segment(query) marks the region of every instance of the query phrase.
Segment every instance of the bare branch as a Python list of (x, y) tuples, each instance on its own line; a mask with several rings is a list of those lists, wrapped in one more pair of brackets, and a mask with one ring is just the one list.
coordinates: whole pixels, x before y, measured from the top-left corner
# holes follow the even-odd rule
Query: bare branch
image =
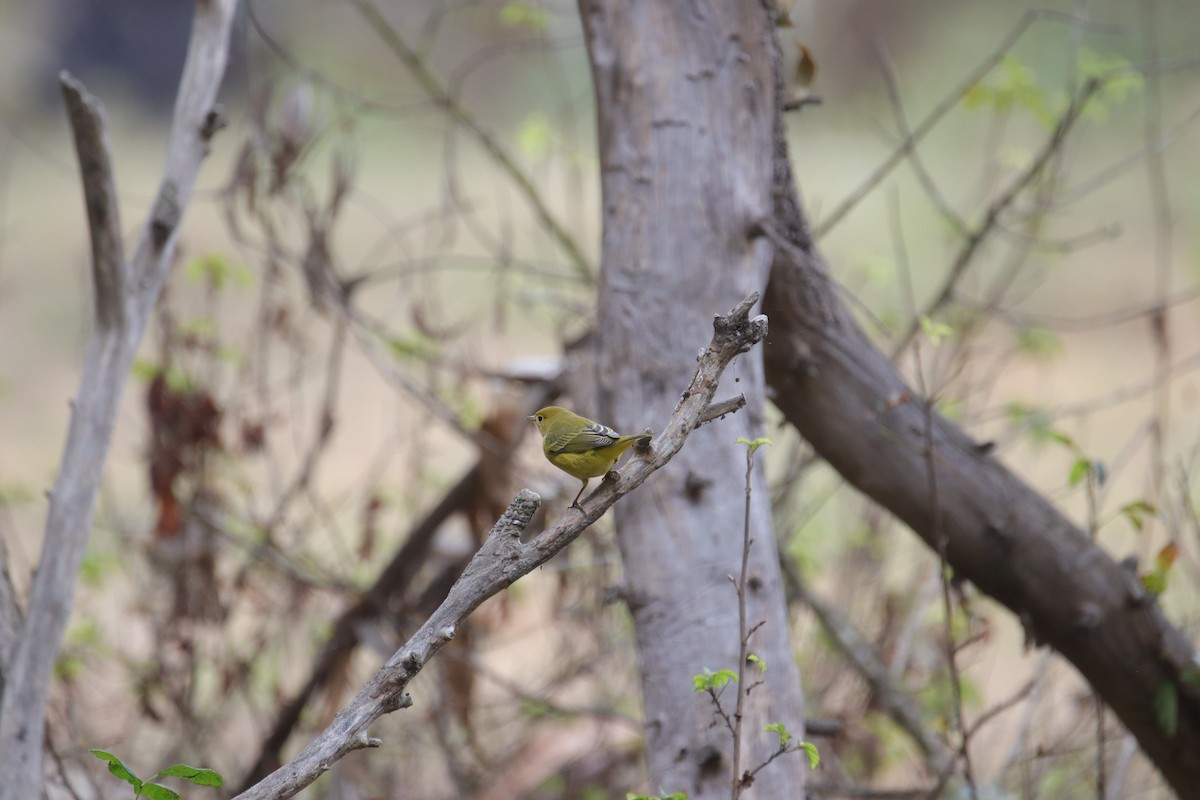
[(540, 504), (538, 495), (523, 489), (493, 528), (445, 600), (410, 640), (398, 650), (323, 732), (294, 759), (239, 796), (239, 800), (265, 800), (291, 797), (314, 781), (347, 753), (362, 746), (374, 746), (378, 741), (367, 737), (369, 726), (382, 716), (412, 703), (405, 687), (453, 636), (478, 606), (557, 554), (600, 518), (618, 499), (642, 484), (651, 474), (666, 464), (680, 449), (709, 406), (722, 373), (731, 361), (766, 338), (766, 317), (749, 318), (749, 309), (758, 301), (758, 293), (753, 293), (727, 314), (716, 316), (711, 344), (701, 351), (696, 372), (662, 433), (652, 443), (650, 452), (627, 463), (619, 480), (605, 480), (598, 490), (582, 502), (581, 514), (570, 508), (554, 525), (527, 543), (519, 538)]
[(815, 614), (839, 651), (862, 676), (878, 704), (899, 726), (905, 730), (925, 756), (936, 775), (950, 774), (956, 759), (954, 751), (926, 725), (920, 709), (910, 696), (894, 683), (890, 672), (866, 637), (836, 609), (813, 591), (793, 570), (785, 568), (785, 575), (800, 598)]
[(468, 129), (493, 160), (509, 177), (532, 208), (537, 219), (567, 256), (582, 279), (589, 283), (595, 282), (591, 267), (572, 237), (553, 214), (532, 182), (496, 137), (462, 106), (429, 69), (421, 54), (410, 47), (370, 0), (351, 0), (355, 6), (389, 48), (409, 71), (429, 97), (455, 123)]
[(5, 777), (0, 799), (41, 797), (42, 793), (42, 752), (45, 711), (54, 663), (72, 606), (75, 582), (87, 545), (93, 507), (115, 422), (116, 412), (138, 343), (169, 269), (178, 227), (210, 138), (221, 124), (213, 103), (225, 69), (229, 31), (237, 0), (207, 0), (198, 3), (170, 136), (164, 175), (154, 207), (127, 271), (121, 259), (114, 186), (106, 147), (103, 116), (98, 103), (70, 78), (64, 79), (64, 93), (80, 154), (92, 236), (97, 315), (87, 348), (79, 391), (75, 399), (61, 465), (51, 496), (41, 555), (31, 588), (26, 616), (8, 668), (0, 712), (0, 771)]
[(1032, 24), (1040, 19), (1052, 20), (1092, 28), (1101, 27), (1074, 14), (1045, 10), (1032, 10), (1027, 12), (973, 71), (941, 100), (937, 105), (881, 164), (825, 219), (816, 227), (815, 236), (820, 239), (833, 228), (897, 166), (925, 136), (929, 134), (945, 115), (955, 108), (968, 91), (985, 77), (1003, 58), (1022, 37)]
[(909, 326), (892, 350), (893, 360), (909, 346), (920, 329), (921, 319), (935, 315), (953, 298), (956, 287), (991, 232), (998, 225), (1000, 217), (1015, 201), (1022, 191), (1043, 173), (1053, 156), (1060, 151), (1070, 130), (1079, 119), (1088, 102), (1101, 87), (1099, 80), (1091, 79), (1074, 97), (1040, 151), (1029, 164), (989, 206), (983, 220), (970, 231), (934, 298), (910, 322)]
[(120, 328), (125, 322), (124, 296), (127, 286), (127, 270), (124, 259), (119, 211), (104, 112), (100, 101), (85, 90), (83, 85), (64, 70), (59, 78), (79, 161), (88, 218), (92, 255), (92, 269), (96, 323), (105, 328)]

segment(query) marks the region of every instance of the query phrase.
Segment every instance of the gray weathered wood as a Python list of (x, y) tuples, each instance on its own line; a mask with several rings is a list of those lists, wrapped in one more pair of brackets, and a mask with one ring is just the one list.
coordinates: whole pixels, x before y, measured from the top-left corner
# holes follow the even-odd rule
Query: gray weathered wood
[(73, 603), (75, 582), (87, 543), (93, 507), (114, 426), (117, 408), (137, 346), (171, 265), (179, 223), (218, 120), (214, 103), (227, 60), (228, 36), (237, 0), (199, 0), (173, 121), (163, 177), (152, 211), (130, 260), (122, 252), (116, 193), (100, 103), (65, 73), (61, 81), (80, 162), (92, 244), (95, 317), (84, 359), (83, 375), (73, 406), (66, 444), (51, 496), (41, 554), (16, 645), (10, 655), (0, 714), (0, 798), (24, 799), (41, 797), (43, 729), (53, 665)]
[[(708, 309), (766, 284), (771, 248), (746, 233), (772, 206), (772, 129), (775, 107), (771, 20), (763, 3), (745, 0), (692, 4), (614, 0), (580, 0), (596, 95), (602, 180), (603, 243), (599, 317), (596, 330), (600, 416), (621, 430), (634, 430), (672, 406)], [(693, 692), (691, 677), (705, 669), (737, 669), (739, 637), (737, 596), (729, 576), (739, 574), (742, 550), (745, 450), (735, 439), (763, 435), (763, 371), (758, 355), (742, 360), (730, 374), (749, 401), (746, 410), (724, 424), (699, 432), (670, 470), (617, 510), (617, 530), (625, 571), (625, 597), (636, 623), (651, 791), (684, 792), (693, 800), (730, 797), (732, 742), (724, 724), (713, 726), (714, 710), (706, 695)], [(792, 650), (761, 457), (753, 478), (748, 623), (763, 623), (749, 647), (769, 665), (748, 703), (741, 770), (755, 768), (775, 749), (775, 739), (762, 729), (767, 722), (783, 722), (797, 737), (803, 733), (803, 698)], [(764, 798), (802, 797), (807, 762), (795, 756), (779, 759), (758, 774), (749, 795)], [(724, 700), (731, 715), (736, 704), (731, 689)]]

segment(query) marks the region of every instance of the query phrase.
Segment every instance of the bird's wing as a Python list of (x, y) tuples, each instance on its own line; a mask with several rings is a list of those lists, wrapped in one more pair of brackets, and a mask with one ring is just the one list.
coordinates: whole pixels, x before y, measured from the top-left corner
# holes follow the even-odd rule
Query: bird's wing
[(621, 437), (616, 431), (598, 423), (593, 423), (579, 430), (548, 438), (545, 444), (545, 452), (556, 454), (589, 452), (612, 444)]

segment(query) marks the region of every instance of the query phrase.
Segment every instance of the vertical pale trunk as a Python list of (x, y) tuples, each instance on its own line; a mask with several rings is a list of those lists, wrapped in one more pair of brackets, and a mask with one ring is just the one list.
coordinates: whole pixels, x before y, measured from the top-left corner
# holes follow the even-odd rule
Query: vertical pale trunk
[[(597, 346), (602, 417), (623, 432), (666, 421), (693, 369), (698, 344), (708, 340), (713, 316), (765, 284), (772, 252), (765, 242), (750, 235), (755, 222), (771, 215), (774, 45), (767, 12), (761, 3), (730, 0), (701, 4), (617, 0), (602, 2), (581, 2), (597, 97), (604, 225)], [(690, 799), (730, 797), (732, 740), (706, 695), (693, 693), (691, 677), (705, 669), (737, 669), (739, 638), (737, 597), (731, 578), (740, 572), (745, 501), (745, 447), (735, 439), (761, 437), (764, 377), (759, 349), (733, 363), (718, 398), (744, 392), (750, 403), (742, 412), (695, 432), (675, 461), (617, 508), (618, 533), (625, 566), (627, 597), (636, 625), (644, 703), (650, 790), (685, 791)], [(803, 699), (791, 647), (766, 485), (761, 466), (754, 472), (750, 516), (752, 538), (747, 621), (762, 626), (750, 641), (750, 651), (765, 660), (767, 671), (747, 673), (747, 685), (762, 679), (747, 703), (741, 770), (751, 770), (766, 760), (778, 742), (763, 726), (778, 721), (802, 736)], [(773, 798), (803, 797), (804, 757), (790, 754), (762, 770), (746, 797)], [(736, 699), (730, 686), (723, 703), (732, 717)]]

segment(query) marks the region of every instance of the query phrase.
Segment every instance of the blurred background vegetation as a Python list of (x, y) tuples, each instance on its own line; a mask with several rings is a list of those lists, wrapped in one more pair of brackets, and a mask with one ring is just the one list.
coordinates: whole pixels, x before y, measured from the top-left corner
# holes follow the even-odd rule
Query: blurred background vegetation
[[(590, 329), (600, 230), (590, 75), (576, 8), (567, 2), (381, 3), (387, 29), (351, 2), (257, 0), (244, 7), (223, 95), (229, 127), (216, 138), (180, 241), (179, 262), (126, 394), (50, 718), (50, 736), (68, 785), (82, 797), (117, 795), (87, 747), (111, 749), (145, 772), (179, 759), (219, 769), (235, 785), (250, 767), (283, 702), (298, 690), (338, 620), (466, 469), (493, 454), (488, 436), (512, 439), (530, 386), (559, 370), (565, 345)], [(822, 100), (788, 117), (795, 172), (827, 260), (879, 343), (890, 349), (914, 323), (921, 332), (900, 360), (938, 404), (1097, 537), (1115, 558), (1133, 557), (1177, 625), (1195, 631), (1199, 524), (1194, 501), (1200, 440), (1197, 412), (1200, 149), (1200, 6), (1185, 0), (1051, 3), (1034, 19), (1025, 3), (797, 2), (779, 36), (790, 71), (806, 46), (818, 69), (806, 91)], [(106, 102), (128, 243), (154, 195), (190, 18), (189, 2), (57, 0), (0, 4), (0, 529), (19, 588), (32, 570), (89, 323), (88, 242), (74, 157), (57, 93), (57, 71), (68, 68)], [(637, 670), (626, 613), (604, 599), (621, 569), (603, 524), (562, 558), (482, 609), (465, 638), (412, 684), (416, 707), (379, 723), (384, 749), (348, 757), (312, 791), (328, 797), (607, 797), (640, 786)], [(781, 547), (797, 576), (869, 640), (938, 732), (949, 724), (936, 559), (779, 428), (769, 455)], [(971, 742), (977, 775), (993, 797), (1093, 797), (1095, 704), (1069, 667), (1022, 644), (1021, 626), (981, 597), (951, 627), (961, 651), (968, 721), (987, 718)], [(494, 469), (477, 502), (441, 529), (410, 584), (357, 633), (365, 647), (328, 675), (289, 746), (299, 747), (422, 619), (440, 584), (519, 486), (568, 499), (575, 485), (548, 469), (530, 438)], [(919, 752), (882, 713), (804, 605), (796, 602), (796, 640), (812, 718), (836, 722), (817, 784), (920, 788), (926, 773)], [(1043, 151), (1050, 158), (981, 239), (946, 304), (931, 305), (968, 241), (1006, 190)], [(1109, 756), (1125, 797), (1167, 796), (1113, 720)], [(909, 160), (875, 182), (870, 177), (941, 103), (948, 107)], [(1060, 142), (1053, 135), (1072, 95), (1097, 74), (1104, 84)], [(575, 259), (537, 216), (515, 168), (580, 251)], [(387, 37), (398, 34), (413, 52), (405, 63)], [(970, 74), (994, 55), (998, 63), (976, 82)], [(842, 203), (868, 189), (843, 218)]]

